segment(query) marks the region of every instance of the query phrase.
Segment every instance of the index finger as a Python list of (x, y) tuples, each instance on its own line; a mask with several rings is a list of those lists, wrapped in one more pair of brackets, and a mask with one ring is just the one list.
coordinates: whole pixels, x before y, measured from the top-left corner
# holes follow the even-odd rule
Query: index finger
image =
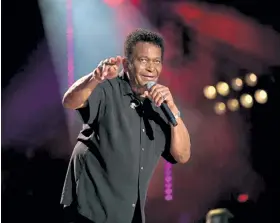
[(122, 62), (123, 58), (120, 56), (118, 56), (114, 58), (111, 58), (108, 60), (109, 61), (104, 64), (108, 65), (115, 65), (119, 66)]
[(116, 64), (119, 65), (122, 63), (123, 59), (123, 57), (119, 56), (117, 56), (116, 59)]
[(153, 92), (157, 90), (158, 89), (162, 88), (163, 86), (159, 84), (156, 84), (152, 86), (150, 90), (150, 93), (153, 94)]

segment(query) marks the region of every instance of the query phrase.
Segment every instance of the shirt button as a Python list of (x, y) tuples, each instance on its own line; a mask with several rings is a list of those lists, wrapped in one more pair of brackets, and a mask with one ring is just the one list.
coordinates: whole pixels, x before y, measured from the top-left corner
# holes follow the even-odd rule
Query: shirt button
[(133, 202), (132, 207), (134, 208), (136, 206)]
[(143, 132), (145, 132), (145, 129), (142, 129)]
[(144, 151), (144, 148), (142, 148), (142, 151)]
[(141, 167), (141, 170), (143, 170), (143, 167)]

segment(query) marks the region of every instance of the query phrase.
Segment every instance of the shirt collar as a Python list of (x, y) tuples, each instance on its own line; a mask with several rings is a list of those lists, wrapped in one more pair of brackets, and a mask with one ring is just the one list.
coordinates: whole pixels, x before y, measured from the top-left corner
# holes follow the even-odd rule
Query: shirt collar
[[(133, 92), (129, 82), (128, 75), (123, 71), (121, 71), (119, 75), (120, 80), (120, 84), (122, 91), (122, 93), (124, 96), (129, 95), (129, 96), (134, 95), (134, 92)], [(158, 107), (154, 106), (156, 105), (148, 99), (146, 99), (141, 102), (145, 103), (143, 102), (146, 101), (152, 106), (153, 110), (158, 111)]]
[(134, 94), (130, 85), (128, 77), (126, 73), (122, 71), (121, 72), (119, 75), (120, 81), (120, 85), (122, 90), (122, 94), (125, 95), (132, 95)]
[[(133, 92), (131, 87), (129, 81), (127, 74), (125, 72), (121, 71), (118, 78), (120, 79), (120, 84), (122, 93), (125, 97), (127, 95), (131, 96), (134, 95), (134, 92)], [(160, 108), (156, 107), (154, 103), (148, 99), (146, 99), (142, 101), (142, 103), (149, 104), (150, 104), (150, 105), (154, 111), (158, 111), (159, 109)]]

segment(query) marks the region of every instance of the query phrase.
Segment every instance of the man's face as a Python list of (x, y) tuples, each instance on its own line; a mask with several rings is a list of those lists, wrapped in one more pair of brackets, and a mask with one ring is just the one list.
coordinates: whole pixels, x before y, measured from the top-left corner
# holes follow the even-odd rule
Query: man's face
[(138, 42), (134, 48), (132, 54), (131, 61), (128, 61), (128, 70), (130, 78), (130, 79), (134, 85), (135, 84), (140, 87), (140, 86), (144, 86), (150, 81), (157, 81), (161, 73), (162, 69), (162, 55), (161, 48), (158, 46), (150, 43), (144, 42)]

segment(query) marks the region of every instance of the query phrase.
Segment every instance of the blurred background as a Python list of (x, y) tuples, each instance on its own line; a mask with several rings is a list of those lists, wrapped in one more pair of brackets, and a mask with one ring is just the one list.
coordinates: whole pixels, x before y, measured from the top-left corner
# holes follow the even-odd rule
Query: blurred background
[(213, 0), (73, 0), (14, 0), (1, 2), (2, 12), (2, 90), (1, 154), (2, 168), (1, 172), (2, 218), (3, 223), (18, 222), (62, 222), (63, 218), (62, 209), (59, 203), (66, 170), (81, 124), (76, 114), (65, 110), (61, 104), (62, 97), (67, 88), (76, 80), (92, 71), (102, 59), (123, 54), (123, 41), (127, 34), (134, 29), (140, 27), (160, 32), (166, 39), (165, 67), (161, 79), (162, 83), (169, 86), (181, 110), (192, 139), (192, 158), (187, 164), (172, 166), (161, 160), (150, 184), (146, 207), (147, 223), (196, 223), (205, 222), (205, 217), (208, 211), (218, 208), (226, 208), (235, 216), (229, 221), (234, 223), (279, 222), (278, 214), (280, 194), (279, 190), (280, 182), (278, 172), (280, 168), (279, 147), (279, 114), (280, 88), (279, 83), (280, 61), (280, 18), (276, 1), (264, 0), (231, 1)]

